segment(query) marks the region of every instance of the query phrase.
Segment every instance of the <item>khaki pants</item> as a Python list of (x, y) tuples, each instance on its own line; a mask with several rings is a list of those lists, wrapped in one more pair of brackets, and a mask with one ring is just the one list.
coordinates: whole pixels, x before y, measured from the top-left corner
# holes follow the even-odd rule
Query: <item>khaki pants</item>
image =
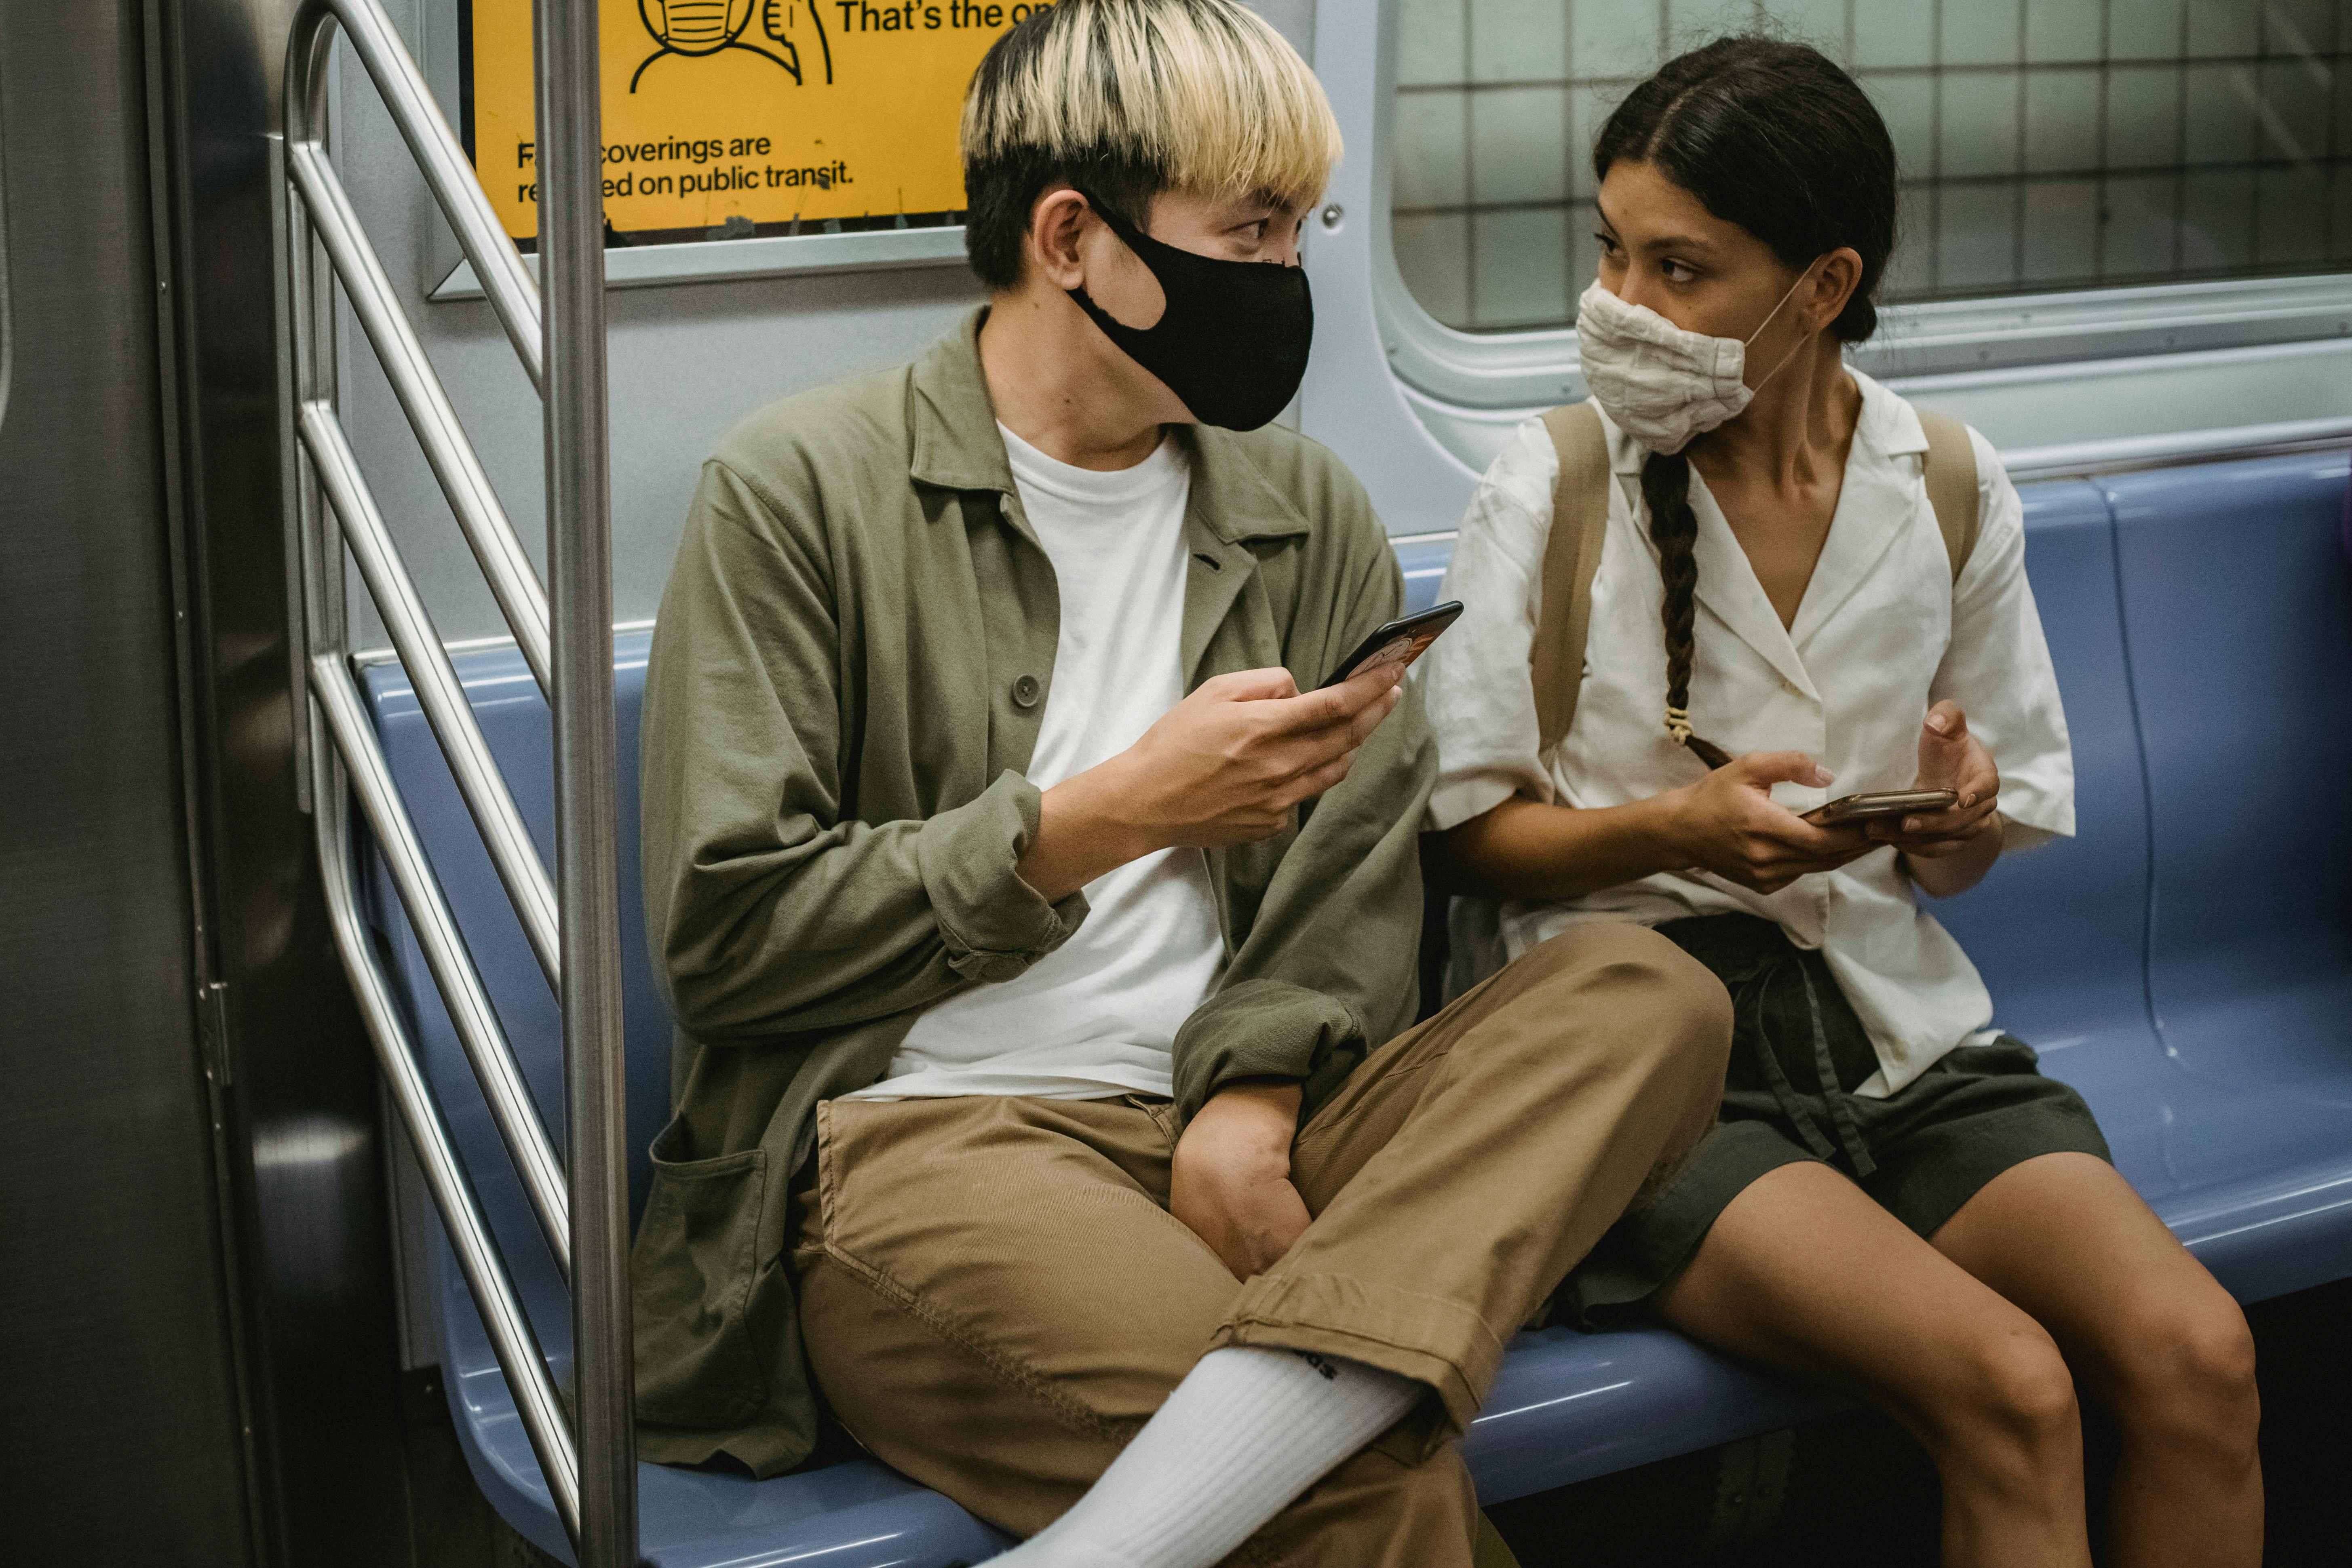
[(1063, 1101), (996, 1097), (825, 1103), (794, 1257), (805, 1343), (819, 1385), (842, 1423), (873, 1454), (1010, 1532), (1034, 1534), (1081, 1495), (1205, 1351), (1228, 1344), (1285, 1348), (1348, 1356), (1428, 1384), (1436, 1395), (1395, 1431), (1344, 1463), (1245, 1542), (1231, 1563), (1370, 1568), (1467, 1568), (1479, 1520), (1467, 1475), (1448, 1441), (1474, 1415), (1513, 1333), (1639, 1193), (1660, 1183), (1715, 1122), (1730, 1034), (1730, 1005), (1718, 981), (1665, 940), (1635, 925), (1587, 925), (1562, 935), (1371, 1056), (1300, 1129), (1292, 1173), (1314, 1221), (1295, 1247), (1265, 1274), (1237, 1283), (1205, 1243), (1166, 1211), (1175, 1133), (1166, 1104), (1139, 1099)]

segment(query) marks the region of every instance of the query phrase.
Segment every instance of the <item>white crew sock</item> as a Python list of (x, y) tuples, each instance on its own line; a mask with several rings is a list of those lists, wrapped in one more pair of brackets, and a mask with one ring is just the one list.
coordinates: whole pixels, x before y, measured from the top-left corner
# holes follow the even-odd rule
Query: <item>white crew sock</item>
[(1207, 1568), (1222, 1560), (1309, 1486), (1406, 1414), (1426, 1389), (1420, 1383), (1353, 1361), (1282, 1350), (1237, 1347), (1214, 1350), (1202, 1359), (1092, 1488), (1064, 1516), (1031, 1541), (991, 1561), (1000, 1568)]

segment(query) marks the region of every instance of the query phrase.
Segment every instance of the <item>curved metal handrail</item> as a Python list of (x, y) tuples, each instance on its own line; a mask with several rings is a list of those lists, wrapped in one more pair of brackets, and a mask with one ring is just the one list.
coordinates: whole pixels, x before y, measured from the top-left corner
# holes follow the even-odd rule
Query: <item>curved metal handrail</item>
[(479, 185), (457, 140), (391, 23), (373, 0), (309, 0), (297, 18), (290, 40), (285, 131), (289, 148), (320, 146), (325, 126), (327, 45), (339, 26), (373, 79), (535, 388), (544, 393), (543, 334), (538, 288)]
[(297, 19), (289, 47), (286, 109), (288, 164), (310, 225), (325, 242), (335, 267), (504, 616), (543, 693), (551, 696), (548, 607), (544, 591), (379, 262), (364, 235), (322, 144), (332, 40), (340, 27), (393, 114), (535, 387), (544, 395), (542, 326), (536, 284), (499, 225), (422, 78), (373, 0), (310, 0)]
[[(310, 663), (314, 727), (313, 761), (315, 829), (331, 931), (356, 993), (370, 1040), (467, 1284), (565, 1529), (577, 1539), (580, 1512), (578, 1458), (567, 1417), (548, 1365), (428, 1086), (359, 910), (343, 800), (343, 764), (321, 739), (359, 743), (362, 756), (370, 748), (364, 710), (354, 682), (338, 660), (322, 654)], [(365, 796), (392, 792), (387, 772)]]
[(299, 436), (396, 648), (430, 727), (439, 742), (541, 967), (552, 986), (560, 981), (559, 918), (553, 887), (463, 693), (462, 685), (394, 546), (336, 416), (323, 402), (307, 402), (299, 413)]
[(2002, 464), (2013, 481), (2086, 476), (2322, 449), (2352, 441), (2352, 418), (2338, 417), (2117, 438), (2002, 451)]
[[(373, 0), (307, 0), (292, 32), (286, 84), (287, 242), (282, 257), (291, 363), (284, 438), (299, 456), (291, 495), (302, 591), (313, 807), (334, 935), (404, 1124), (411, 1135), (562, 1521), (583, 1568), (629, 1568), (638, 1561), (627, 1255), (625, 1069), (619, 988), (617, 838), (596, 12), (593, 0), (537, 0), (542, 252), (551, 308), (542, 319), (539, 293), (404, 47)], [(333, 38), (347, 37), (392, 114), (545, 404), (551, 593), (543, 590), (322, 145)], [(554, 879), (543, 866), (335, 414), (331, 279), (339, 280), (552, 713), (558, 823)], [(569, 1168), (557, 1161), (507, 1040), (399, 796), (350, 672), (341, 596), (346, 547), (384, 618), (424, 712), (559, 1004), (562, 1020)], [(572, 1289), (576, 1419), (568, 1416), (425, 1082), (385, 976), (357, 913), (346, 801), (357, 796), (535, 1215)]]

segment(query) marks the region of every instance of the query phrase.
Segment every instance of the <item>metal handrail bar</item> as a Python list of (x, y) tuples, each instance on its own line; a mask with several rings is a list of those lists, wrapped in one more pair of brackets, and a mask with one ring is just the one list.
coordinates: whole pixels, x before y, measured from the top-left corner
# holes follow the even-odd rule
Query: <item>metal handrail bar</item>
[[(571, 1273), (569, 1208), (564, 1173), (477, 967), (462, 938), (413, 822), (400, 800), (372, 730), (353, 736), (339, 724), (331, 727), (427, 965), (556, 1263), (568, 1281)], [(325, 486), (332, 497), (336, 483), (331, 479)]]
[[(289, 216), (286, 258), (294, 376), (289, 393), (289, 443), (299, 455), (293, 497), (303, 580), (314, 803), (338, 946), (442, 1211), (581, 1568), (635, 1568), (638, 1543), (628, 1264), (625, 1060), (619, 988), (616, 737), (613, 659), (602, 236), (601, 108), (595, 0), (536, 0), (534, 23), (541, 150), (541, 242), (552, 308), (542, 320), (536, 290), (398, 37), (373, 0), (306, 0), (289, 43), (285, 133)], [(432, 1103), (352, 899), (344, 788), (355, 788), (394, 867), (395, 888), (453, 1014), (487, 1099), (509, 1101), (499, 1127), (529, 1187), (547, 1171), (533, 1151), (535, 1113), (497, 1085), (512, 1065), (452, 916), (408, 824), (346, 665), (340, 545), (321, 515), (321, 493), (389, 625), (430, 725), (456, 772), (528, 932), (533, 931), (534, 876), (544, 877), (441, 647), (333, 414), (332, 285), (340, 278), (529, 658), (535, 580), (320, 144), (330, 82), (328, 44), (339, 24), (392, 112), (545, 402), (550, 577), (544, 657), (533, 664), (553, 715), (557, 831), (554, 963), (548, 964), (562, 1018), (569, 1185), (560, 1210), (542, 1189), (530, 1195), (542, 1228), (560, 1212), (569, 1241), (577, 1420), (569, 1421)], [(313, 272), (315, 248), (326, 249), (328, 273)]]
[(540, 580), (404, 309), (321, 146), (314, 142), (289, 142), (288, 165), (312, 227), (325, 243), (328, 255), (499, 606), (543, 694), (550, 690), (548, 608)]
[[(417, 937), (427, 966), (523, 1181), (524, 1191), (560, 1270), (568, 1280), (571, 1270), (569, 1218), (563, 1173), (478, 971), (457, 932), (456, 923), (372, 730), (349, 723), (357, 696), (327, 709), (330, 732)], [(331, 694), (356, 686), (341, 664), (322, 654), (339, 672)]]
[[(2004, 470), (2015, 483), (2100, 476), (2338, 449), (2352, 442), (2352, 417), (2311, 420), (2100, 440), (2033, 448), (2000, 448), (1998, 453)], [(1391, 548), (1434, 544), (1458, 538), (1458, 528), (1388, 535)], [(484, 639), (481, 646), (504, 646), (504, 639)], [(361, 654), (362, 664), (379, 655)]]
[[(544, 392), (542, 327), (537, 287), (490, 204), (429, 89), (376, 0), (310, 0), (296, 24), (289, 57), (298, 68), (325, 62), (324, 36), (331, 24), (340, 25), (356, 57), (372, 78), (535, 389)], [(289, 77), (286, 135), (289, 149), (317, 145), (325, 124), (323, 78), (301, 69)]]
[(535, 0), (533, 22), (539, 156), (539, 234), (547, 335), (544, 440), (552, 642), (554, 769), (562, 946), (561, 981), (575, 1274), (572, 1296), (583, 1513), (578, 1541), (580, 1568), (636, 1568), (638, 1540), (627, 1186), (626, 1061), (621, 993), (617, 839), (617, 705), (614, 686), (601, 114), (600, 0)]
[(316, 832), (331, 926), (386, 1082), (486, 1330), (554, 1504), (567, 1532), (578, 1536), (580, 1511), (578, 1455), (572, 1427), (548, 1365), (424, 1075), (358, 907), (341, 785), (373, 773), (361, 797), (397, 798), (368, 726), (356, 685), (337, 657), (319, 654), (310, 661)]
[(333, 411), (322, 401), (310, 401), (299, 410), (299, 436), (410, 680), (541, 969), (552, 987), (559, 978), (559, 921), (554, 889), (534, 843), (487, 746), (459, 679), (413, 580), (403, 568), (387, 527)]
[(2323, 449), (2352, 440), (2352, 418), (2331, 417), (2191, 432), (2180, 432), (2007, 450), (2001, 453), (2002, 465), (2013, 480), (2105, 475), (2148, 468)]

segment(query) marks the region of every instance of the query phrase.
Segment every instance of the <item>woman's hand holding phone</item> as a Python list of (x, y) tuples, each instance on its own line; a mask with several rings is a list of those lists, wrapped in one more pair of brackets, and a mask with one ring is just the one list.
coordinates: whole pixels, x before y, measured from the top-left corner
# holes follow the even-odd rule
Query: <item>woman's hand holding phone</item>
[(1776, 894), (1803, 875), (1837, 869), (1879, 846), (1858, 824), (1825, 825), (1809, 821), (1771, 800), (1770, 788), (1780, 781), (1826, 789), (1832, 777), (1804, 752), (1748, 753), (1671, 794), (1675, 841), (1690, 864), (1759, 893)]
[(1965, 711), (1948, 699), (1934, 706), (1922, 724), (1918, 745), (1917, 789), (1948, 789), (1957, 792), (1958, 800), (1945, 810), (1869, 822), (1865, 830), (1874, 842), (1891, 845), (1914, 861), (1938, 860), (1958, 854), (1983, 837), (1998, 831), (1999, 770), (1988, 749), (1969, 729)]
[(1979, 880), (1999, 851), (1999, 771), (1984, 744), (1969, 732), (1965, 712), (1949, 701), (1937, 704), (1922, 723), (1916, 789), (1954, 790), (1956, 802), (1944, 810), (1843, 823), (1815, 821), (1790, 811), (1770, 799), (1770, 787), (1783, 781), (1826, 789), (1832, 776), (1802, 752), (1748, 753), (1671, 795), (1677, 845), (1696, 867), (1760, 893), (1776, 893), (1803, 875), (1834, 870), (1883, 846), (1905, 855), (1914, 880), (1933, 895), (1948, 896)]
[(2002, 838), (1998, 799), (2000, 780), (1989, 750), (1969, 731), (1966, 716), (1957, 704), (1945, 700), (1931, 709), (1923, 724), (1919, 742), (1920, 784), (1954, 789), (1958, 798), (1949, 809), (1872, 823), (1869, 831), (1873, 841), (1896, 848), (1904, 869), (1918, 890), (1937, 898), (1951, 897), (1981, 881), (2000, 854)]
[(1896, 848), (1915, 885), (1933, 897), (1948, 897), (1979, 881), (2000, 852), (1999, 771), (1957, 704), (1939, 703), (1922, 724), (1916, 791), (1952, 792), (1952, 806), (1892, 817), (1822, 821), (1790, 811), (1771, 798), (1771, 788), (1781, 781), (1826, 789), (1833, 777), (1802, 751), (1746, 753), (1692, 784), (1619, 807), (1571, 810), (1517, 796), (1437, 837), (1440, 883), (1454, 891), (1517, 898), (1570, 898), (1663, 872), (1696, 868), (1760, 894), (1776, 894), (1805, 875), (1833, 871), (1881, 848)]

